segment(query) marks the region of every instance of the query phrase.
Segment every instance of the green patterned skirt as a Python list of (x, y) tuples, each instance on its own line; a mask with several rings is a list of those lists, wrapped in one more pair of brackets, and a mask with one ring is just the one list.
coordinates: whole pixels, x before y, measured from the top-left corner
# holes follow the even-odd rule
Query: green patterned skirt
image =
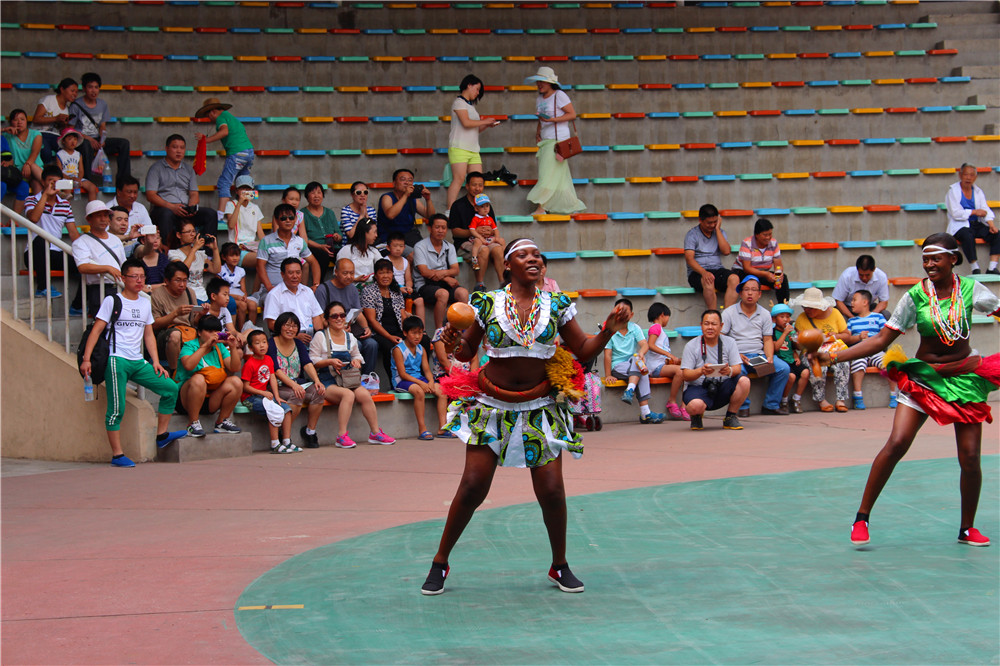
[(583, 447), (580, 435), (573, 431), (573, 416), (565, 405), (557, 403), (549, 396), (522, 403), (507, 403), (482, 394), (473, 399), (454, 400), (449, 407), (447, 428), (466, 444), (489, 446), (497, 456), (500, 465), (507, 467), (540, 467), (557, 458), (566, 449), (576, 458), (582, 457)]

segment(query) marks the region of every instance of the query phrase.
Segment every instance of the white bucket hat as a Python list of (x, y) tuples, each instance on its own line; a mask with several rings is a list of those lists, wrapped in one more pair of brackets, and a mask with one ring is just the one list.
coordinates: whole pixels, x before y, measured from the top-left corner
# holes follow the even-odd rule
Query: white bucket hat
[(85, 218), (88, 218), (92, 215), (102, 211), (106, 212), (110, 210), (104, 202), (96, 199), (87, 203), (85, 210)]
[(836, 301), (831, 297), (824, 297), (821, 289), (814, 287), (808, 287), (801, 296), (790, 300), (789, 304), (793, 307), (811, 308), (823, 310), (836, 305)]
[(551, 67), (544, 66), (539, 67), (535, 75), (528, 77), (524, 80), (525, 85), (539, 81), (547, 82), (547, 83), (559, 85), (559, 81), (554, 71)]

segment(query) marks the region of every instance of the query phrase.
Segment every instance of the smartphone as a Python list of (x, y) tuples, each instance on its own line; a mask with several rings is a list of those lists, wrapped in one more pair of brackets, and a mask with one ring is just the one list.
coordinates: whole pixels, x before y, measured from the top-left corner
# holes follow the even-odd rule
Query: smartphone
[(304, 390), (308, 389), (309, 387), (313, 385), (313, 381), (308, 381), (300, 384), (300, 387)]
[(62, 190), (74, 190), (74, 181), (67, 179), (61, 179), (56, 181), (55, 186), (55, 190), (59, 191)]
[(194, 315), (199, 314), (203, 314), (205, 310), (204, 306), (200, 305), (195, 305), (192, 307), (191, 314)]

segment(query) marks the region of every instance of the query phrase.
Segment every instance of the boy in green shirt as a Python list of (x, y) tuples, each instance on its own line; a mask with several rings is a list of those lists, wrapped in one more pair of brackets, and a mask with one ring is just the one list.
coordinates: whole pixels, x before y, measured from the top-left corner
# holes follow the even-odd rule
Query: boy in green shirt
[(226, 160), (217, 184), (220, 218), (230, 199), (230, 191), (234, 181), (238, 176), (250, 174), (254, 159), (254, 150), (241, 121), (228, 111), (233, 105), (222, 104), (217, 98), (208, 98), (195, 114), (196, 118), (208, 118), (215, 122), (216, 132), (209, 137), (197, 132), (196, 137), (199, 141), (203, 138), (209, 143), (220, 140), (226, 153)]

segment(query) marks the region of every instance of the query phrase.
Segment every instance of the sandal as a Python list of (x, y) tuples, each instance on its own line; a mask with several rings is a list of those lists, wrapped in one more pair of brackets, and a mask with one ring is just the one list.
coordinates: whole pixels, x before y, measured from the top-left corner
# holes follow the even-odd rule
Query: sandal
[(418, 440), (429, 441), (434, 439), (434, 435), (429, 431), (424, 431), (418, 435)]
[(456, 435), (451, 432), (447, 430), (439, 430), (436, 435), (437, 438), (456, 438)]
[(833, 412), (834, 410), (834, 406), (824, 401), (824, 402), (820, 404), (820, 410), (823, 412)]
[(300, 452), (303, 450), (297, 446), (290, 443), (287, 444), (283, 443), (279, 444), (279, 445), (271, 447), (271, 454), (286, 454), (291, 453)]
[(848, 412), (848, 408), (844, 402), (838, 400), (835, 408), (838, 413), (844, 413)]

